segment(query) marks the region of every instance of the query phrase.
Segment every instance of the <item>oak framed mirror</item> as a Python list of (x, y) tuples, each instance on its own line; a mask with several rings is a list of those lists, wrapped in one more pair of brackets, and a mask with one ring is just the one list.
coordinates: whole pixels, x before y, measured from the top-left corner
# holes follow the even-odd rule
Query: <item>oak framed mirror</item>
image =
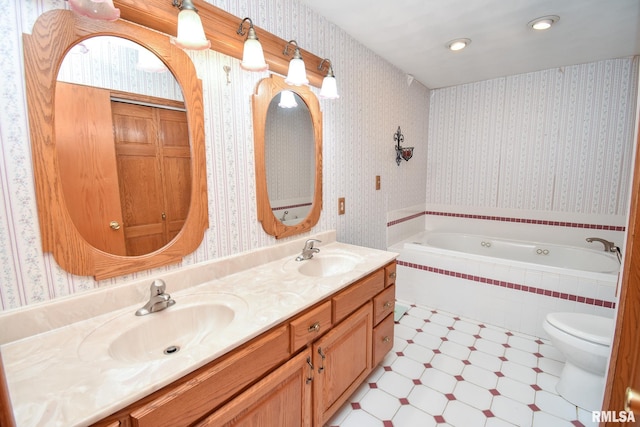
[(286, 237), (309, 231), (318, 222), (322, 208), (322, 114), (317, 97), (307, 86), (296, 87), (287, 85), (282, 77), (274, 75), (259, 81), (253, 101), (254, 139), (256, 163), (256, 183), (257, 215), (265, 232), (278, 238)]
[[(167, 36), (124, 21), (106, 22), (80, 17), (67, 10), (54, 10), (42, 14), (34, 25), (32, 34), (23, 34), (25, 74), (35, 185), (43, 252), (51, 252), (61, 268), (73, 274), (94, 276), (98, 280), (178, 262), (199, 247), (208, 226), (208, 210), (202, 89), (190, 57), (170, 43)], [(82, 51), (102, 37), (124, 49), (139, 49), (135, 55), (151, 55), (160, 68), (165, 67), (175, 80), (158, 86), (176, 86), (178, 100), (63, 82), (59, 77), (64, 61), (80, 47)], [(162, 202), (155, 203), (146, 197), (155, 190)], [(111, 66), (107, 64), (96, 70), (97, 74), (104, 73)], [(139, 217), (153, 217), (140, 227)], [(142, 152), (150, 150), (146, 145), (152, 145), (150, 153), (143, 159)], [(93, 221), (96, 228), (87, 228), (87, 224)], [(150, 144), (148, 134), (157, 139)], [(120, 50), (112, 45), (108, 52)], [(116, 244), (105, 243), (108, 239), (115, 240)], [(107, 99), (101, 104), (97, 99)]]

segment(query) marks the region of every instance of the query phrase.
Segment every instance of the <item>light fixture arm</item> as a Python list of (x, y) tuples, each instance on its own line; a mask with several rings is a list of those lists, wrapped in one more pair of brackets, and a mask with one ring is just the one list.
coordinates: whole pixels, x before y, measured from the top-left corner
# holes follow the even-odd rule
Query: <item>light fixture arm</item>
[(248, 21), (249, 25), (248, 34), (248, 38), (253, 39), (257, 39), (256, 33), (251, 19), (249, 17), (245, 17), (241, 22), (236, 32), (239, 35), (243, 36), (246, 34), (243, 28), (244, 23)]
[(192, 0), (172, 0), (172, 5), (180, 10), (192, 10), (196, 12), (198, 12), (197, 8), (196, 8), (192, 2)]
[(404, 135), (402, 134), (400, 125), (394, 135), (394, 140), (396, 143), (395, 149), (396, 153), (396, 162), (399, 167), (403, 158), (406, 162), (407, 161), (412, 158), (413, 154), (414, 147), (402, 147), (402, 143), (404, 142)]
[(326, 76), (329, 77), (335, 77), (333, 70), (331, 61), (329, 59), (325, 58), (320, 63), (317, 68), (318, 70), (322, 71), (324, 63), (326, 62), (328, 64), (327, 67), (327, 72)]
[(290, 40), (285, 46), (285, 47), (283, 51), (283, 55), (288, 56), (289, 54), (288, 50), (289, 46), (289, 45), (293, 44), (295, 47), (294, 53), (293, 54), (293, 58), (296, 59), (302, 59), (298, 45), (298, 43), (294, 40)]

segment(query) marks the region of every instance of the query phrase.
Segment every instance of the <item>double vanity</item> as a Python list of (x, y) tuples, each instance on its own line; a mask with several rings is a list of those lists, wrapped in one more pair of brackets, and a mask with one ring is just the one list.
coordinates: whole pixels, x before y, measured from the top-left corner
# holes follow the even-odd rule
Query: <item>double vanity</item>
[[(308, 237), (229, 257), (202, 263), (139, 280), (0, 314), (0, 349), (17, 426), (137, 426), (222, 425), (231, 420), (253, 426), (266, 419), (269, 425), (324, 425), (392, 347), (395, 292), (395, 253), (338, 243), (333, 230), (313, 235), (318, 249), (310, 259), (297, 261)], [(165, 309), (140, 316), (135, 313), (149, 301), (150, 284), (160, 277), (166, 284), (166, 291), (176, 303)]]

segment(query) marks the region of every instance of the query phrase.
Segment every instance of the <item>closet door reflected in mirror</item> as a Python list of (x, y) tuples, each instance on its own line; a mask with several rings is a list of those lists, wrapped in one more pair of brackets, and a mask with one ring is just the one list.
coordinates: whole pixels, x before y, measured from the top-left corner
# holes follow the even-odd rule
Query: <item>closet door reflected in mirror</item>
[[(308, 87), (289, 87), (280, 76), (273, 75), (260, 81), (253, 97), (254, 129), (254, 137), (256, 157), (256, 177), (258, 217), (267, 233), (279, 238), (295, 235), (309, 230), (318, 222), (322, 206), (322, 115), (317, 98)], [(290, 95), (288, 103), (282, 98)]]
[(208, 226), (202, 95), (201, 86), (189, 57), (182, 51), (169, 43), (169, 37), (123, 21), (105, 22), (76, 16), (71, 11), (55, 10), (42, 14), (35, 23), (32, 34), (23, 36), (26, 78), (34, 172), (43, 250), (52, 253), (60, 267), (74, 274), (95, 276), (98, 280), (177, 262), (198, 247)]

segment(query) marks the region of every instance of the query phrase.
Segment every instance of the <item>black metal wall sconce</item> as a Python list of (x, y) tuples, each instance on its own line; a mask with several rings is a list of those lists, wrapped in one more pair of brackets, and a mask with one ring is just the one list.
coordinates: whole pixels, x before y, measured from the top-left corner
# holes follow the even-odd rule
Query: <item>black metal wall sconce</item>
[(394, 142), (396, 142), (395, 151), (396, 149), (396, 162), (398, 166), (399, 166), (403, 158), (406, 162), (407, 161), (412, 158), (413, 154), (414, 147), (403, 147), (401, 145), (404, 141), (404, 135), (402, 134), (400, 125), (394, 135)]

